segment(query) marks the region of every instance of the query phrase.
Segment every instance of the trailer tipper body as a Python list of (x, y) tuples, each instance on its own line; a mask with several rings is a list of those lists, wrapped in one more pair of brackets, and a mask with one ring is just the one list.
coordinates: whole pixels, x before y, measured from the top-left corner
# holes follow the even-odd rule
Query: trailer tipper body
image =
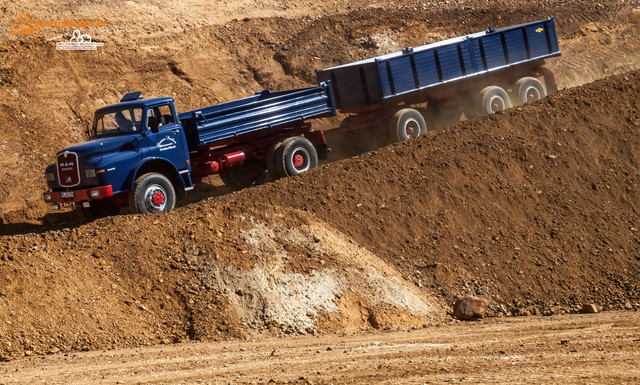
[[(141, 92), (128, 93), (120, 102), (97, 110), (89, 134), (90, 140), (61, 150), (54, 163), (45, 170), (49, 190), (43, 197), (56, 208), (63, 206), (81, 207), (90, 217), (112, 215), (127, 206), (134, 212), (149, 213), (173, 209), (176, 201), (206, 175), (219, 174), (224, 183), (237, 188), (249, 187), (268, 175), (274, 179), (298, 174), (315, 167), (329, 152), (324, 134), (346, 133), (353, 147), (364, 147), (409, 139), (459, 121), (462, 115), (470, 118), (541, 98), (557, 89), (553, 73), (542, 66), (547, 58), (560, 55), (553, 18), (532, 23), (485, 31), (374, 58), (316, 71), (319, 86), (282, 92), (260, 91), (251, 97), (177, 114), (173, 98), (141, 98)], [(337, 114), (349, 114), (338, 128), (322, 131), (313, 130), (310, 121)]]

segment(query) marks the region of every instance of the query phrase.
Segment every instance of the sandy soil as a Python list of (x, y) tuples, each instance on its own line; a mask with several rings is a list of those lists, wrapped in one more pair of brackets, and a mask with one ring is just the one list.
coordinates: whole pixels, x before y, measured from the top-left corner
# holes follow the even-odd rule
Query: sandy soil
[[(11, 382), (310, 382), (525, 382), (637, 382), (640, 257), (640, 158), (640, 4), (636, 1), (499, 1), (470, 0), (458, 1), (227, 1), (141, 2), (105, 0), (97, 2), (26, 1), (0, 5), (0, 258), (0, 362), (0, 383)], [(413, 140), (334, 162), (299, 176), (232, 193), (215, 178), (208, 178), (190, 198), (190, 204), (156, 216), (123, 215), (87, 223), (69, 212), (52, 214), (40, 197), (45, 188), (43, 171), (60, 148), (81, 140), (95, 108), (117, 101), (126, 91), (143, 90), (146, 96), (173, 96), (180, 111), (246, 96), (264, 87), (279, 90), (313, 84), (313, 68), (332, 66), (470, 32), (545, 18), (555, 15), (563, 56), (548, 62), (563, 90), (542, 101), (463, 123)], [(62, 28), (47, 29), (39, 36), (14, 36), (8, 31), (21, 11), (36, 19), (105, 19), (107, 26), (85, 31), (106, 46), (95, 52), (58, 52), (49, 37), (71, 32)], [(471, 294), (489, 299), (489, 321), (454, 325), (448, 312), (456, 298)], [(629, 312), (558, 316), (577, 312), (584, 303), (596, 303), (606, 310), (625, 309)], [(340, 124), (338, 118), (317, 122), (318, 129)], [(136, 351), (115, 349), (157, 345)], [(554, 317), (504, 318), (544, 314)]]
[(71, 383), (96, 384), (163, 384), (167, 383), (264, 384), (342, 384), (355, 383), (406, 384), (479, 383), (512, 384), (524, 383), (531, 384), (566, 383), (577, 384), (608, 384), (637, 383), (640, 379), (640, 315), (636, 312), (607, 312), (596, 314), (492, 319), (474, 323), (457, 323), (409, 331), (369, 333), (360, 335), (336, 335), (239, 342), (193, 343), (133, 349), (123, 349), (32, 357), (0, 364), (0, 377), (3, 384), (28, 383), (66, 384)]

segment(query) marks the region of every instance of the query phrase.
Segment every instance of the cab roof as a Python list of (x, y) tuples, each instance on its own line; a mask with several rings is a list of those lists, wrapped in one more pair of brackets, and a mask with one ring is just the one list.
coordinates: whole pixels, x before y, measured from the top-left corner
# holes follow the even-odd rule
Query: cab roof
[(115, 111), (125, 109), (139, 108), (143, 108), (152, 107), (157, 105), (169, 103), (173, 103), (174, 99), (170, 97), (157, 97), (155, 98), (144, 98), (128, 101), (118, 103), (102, 107), (95, 111), (97, 113)]

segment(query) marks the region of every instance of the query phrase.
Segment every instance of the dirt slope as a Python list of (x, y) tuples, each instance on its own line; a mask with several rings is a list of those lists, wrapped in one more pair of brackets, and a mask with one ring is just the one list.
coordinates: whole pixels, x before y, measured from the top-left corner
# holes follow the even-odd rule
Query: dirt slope
[(584, 302), (596, 302), (608, 309), (640, 303), (638, 276), (640, 214), (638, 208), (640, 174), (637, 150), (640, 140), (640, 73), (634, 72), (562, 92), (534, 104), (476, 120), (323, 167), (296, 177), (196, 203), (158, 216), (117, 216), (71, 229), (0, 237), (0, 354), (11, 355), (135, 345), (191, 339), (215, 339), (266, 334), (298, 334), (417, 326), (446, 320), (445, 308), (461, 294), (477, 294), (491, 299), (491, 314), (555, 313), (574, 310)]
[[(563, 88), (640, 68), (640, 5), (636, 2), (543, 1), (535, 4), (521, 0), (494, 2), (472, 0), (444, 3), (436, 1), (363, 2), (358, 0), (263, 2), (232, 0), (217, 4), (196, 0), (168, 6), (151, 0), (140, 3), (105, 0), (72, 6), (55, 1), (13, 3), (0, 6), (0, 235), (0, 307), (0, 356), (173, 342), (188, 339), (219, 339), (255, 335), (301, 334), (419, 326), (448, 319), (444, 311), (454, 298), (469, 293), (490, 297), (492, 315), (571, 311), (584, 301), (595, 301), (608, 308), (638, 304), (638, 134), (640, 120), (637, 72), (567, 91), (531, 106), (462, 124), (451, 129), (331, 165), (299, 177), (216, 198), (153, 217), (121, 216), (81, 226), (70, 213), (52, 215), (40, 199), (45, 187), (42, 171), (61, 147), (81, 140), (96, 108), (117, 101), (126, 91), (143, 90), (146, 96), (173, 96), (180, 111), (246, 96), (263, 87), (282, 89), (313, 84), (313, 68), (335, 65), (465, 33), (555, 16), (564, 56), (549, 62)], [(58, 52), (50, 39), (71, 30), (56, 27), (30, 37), (10, 35), (11, 24), (22, 11), (35, 19), (100, 19), (108, 26), (86, 30), (105, 47), (95, 52)], [(228, 190), (205, 185), (201, 195), (217, 195)], [(316, 125), (323, 129), (339, 122), (328, 119)]]
[[(247, 96), (262, 88), (283, 89), (310, 85), (315, 81), (313, 70), (381, 54), (470, 32), (555, 16), (564, 56), (548, 64), (556, 73), (561, 87), (569, 87), (638, 68), (640, 53), (640, 7), (637, 2), (615, 1), (601, 3), (578, 1), (543, 1), (532, 7), (528, 0), (501, 1), (499, 8), (492, 2), (472, 0), (445, 3), (434, 1), (395, 1), (381, 3), (350, 0), (334, 1), (329, 4), (306, 1), (269, 2), (226, 1), (213, 6), (209, 2), (194, 0), (165, 7), (154, 1), (139, 3), (106, 0), (72, 7), (68, 4), (53, 1), (12, 3), (0, 8), (0, 115), (0, 224), (12, 224), (11, 229), (0, 228), (1, 233), (12, 232), (16, 224), (41, 224), (49, 209), (41, 200), (41, 194), (46, 187), (42, 171), (60, 148), (81, 140), (96, 108), (118, 101), (127, 91), (142, 90), (146, 96), (173, 96), (180, 111)], [(55, 50), (56, 37), (72, 31), (68, 28), (44, 28), (38, 36), (11, 35), (9, 31), (15, 18), (25, 12), (34, 20), (98, 20), (106, 22), (106, 27), (85, 29), (95, 41), (104, 42), (104, 47), (94, 52), (68, 52)], [(338, 118), (317, 122), (320, 129), (339, 124)]]
[(242, 207), (256, 201), (308, 211), (400, 268), (415, 283), (441, 294), (448, 300), (465, 292), (484, 294), (508, 306), (502, 310), (538, 311), (561, 304), (567, 306), (589, 300), (612, 304), (638, 296), (639, 225), (638, 208), (640, 109), (639, 73), (635, 72), (562, 92), (537, 103), (485, 118), (473, 120), (441, 132), (432, 133), (411, 142), (397, 144), (293, 178), (217, 199)]

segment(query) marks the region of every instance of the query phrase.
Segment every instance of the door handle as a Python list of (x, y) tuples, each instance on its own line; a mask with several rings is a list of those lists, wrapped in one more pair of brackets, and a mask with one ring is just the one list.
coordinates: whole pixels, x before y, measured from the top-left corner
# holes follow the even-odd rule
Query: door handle
[(173, 128), (172, 133), (177, 134), (179, 134), (179, 130), (178, 129), (174, 129)]

